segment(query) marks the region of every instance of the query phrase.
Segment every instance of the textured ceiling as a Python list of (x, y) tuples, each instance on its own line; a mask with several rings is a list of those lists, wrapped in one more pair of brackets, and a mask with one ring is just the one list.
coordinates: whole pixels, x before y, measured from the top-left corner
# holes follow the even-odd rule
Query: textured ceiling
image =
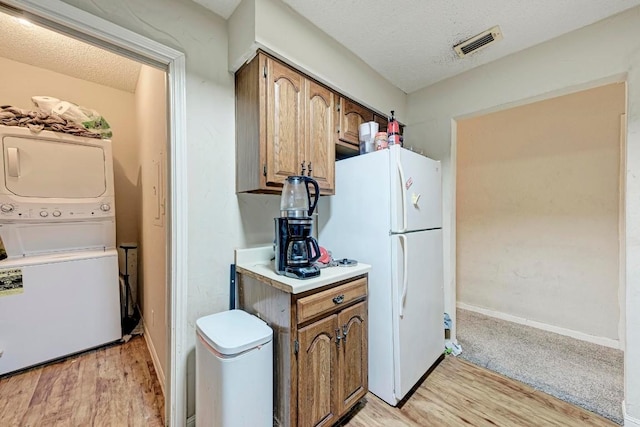
[(96, 83), (133, 93), (135, 90), (141, 65), (136, 62), (97, 47), (35, 25), (20, 22), (12, 16), (0, 13), (0, 36), (3, 40), (0, 44), (0, 57), (35, 66)]
[[(431, 0), (324, 0), (320, 1), (300, 0), (281, 0), (294, 10), (353, 52), (393, 84), (408, 93), (436, 82), (587, 25), (640, 4), (640, 0), (537, 0), (533, 1), (495, 0), (463, 0), (453, 1)], [(20, 25), (14, 18), (0, 13), (0, 56), (134, 93), (141, 64), (40, 27)], [(461, 59), (453, 51), (452, 46), (495, 25), (500, 25), (504, 38), (488, 47)], [(193, 0), (227, 19), (241, 0)]]
[[(413, 0), (281, 0), (294, 10), (350, 50), (393, 84), (408, 93), (473, 68), (595, 22), (640, 4), (640, 0)], [(500, 25), (504, 39), (461, 59), (453, 51), (452, 46), (494, 26)], [(229, 16), (240, 0), (193, 0), (225, 18)]]
[[(533, 1), (495, 0), (463, 0), (453, 1), (431, 0), (370, 0), (365, 2), (358, 0), (282, 0), (288, 5), (358, 56), (393, 84), (408, 93), (449, 77), (595, 22), (639, 4), (640, 0), (537, 0)], [(500, 25), (504, 39), (495, 43), (464, 58), (457, 57), (452, 46), (494, 26)]]

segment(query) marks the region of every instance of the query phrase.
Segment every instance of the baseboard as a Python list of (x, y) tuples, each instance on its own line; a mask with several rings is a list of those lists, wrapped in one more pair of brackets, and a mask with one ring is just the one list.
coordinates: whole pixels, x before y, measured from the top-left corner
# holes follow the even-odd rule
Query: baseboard
[(624, 426), (627, 427), (640, 427), (640, 420), (636, 418), (630, 417), (632, 416), (625, 415), (624, 420)]
[(599, 337), (568, 329), (535, 321), (492, 310), (467, 304), (461, 302), (457, 302), (456, 307), (462, 309), (478, 313), (503, 320), (528, 326), (547, 331), (574, 338), (580, 340), (616, 349), (620, 349), (620, 341), (603, 337)]
[(158, 356), (150, 336), (146, 323), (142, 318), (143, 325), (144, 331), (143, 335), (151, 356), (155, 371), (156, 371), (163, 395), (166, 396), (165, 391), (165, 375), (161, 367)]
[(624, 422), (624, 426), (627, 427), (640, 427), (640, 419), (635, 418), (630, 416), (626, 413), (626, 406), (623, 400), (622, 406)]
[(192, 417), (187, 418), (186, 427), (194, 427), (196, 426), (195, 419), (196, 418), (195, 415), (190, 416)]

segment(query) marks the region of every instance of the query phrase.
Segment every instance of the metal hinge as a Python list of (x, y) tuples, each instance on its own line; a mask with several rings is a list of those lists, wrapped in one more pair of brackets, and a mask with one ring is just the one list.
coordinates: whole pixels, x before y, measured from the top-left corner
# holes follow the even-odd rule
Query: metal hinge
[(266, 178), (267, 174), (267, 167), (265, 163), (263, 166), (263, 174)]
[(299, 343), (296, 339), (294, 342), (294, 354), (298, 354), (299, 350)]
[(340, 112), (341, 110), (341, 103), (337, 103), (336, 106), (337, 104), (337, 111)]
[(267, 76), (267, 68), (265, 65), (263, 68), (263, 77), (266, 78)]

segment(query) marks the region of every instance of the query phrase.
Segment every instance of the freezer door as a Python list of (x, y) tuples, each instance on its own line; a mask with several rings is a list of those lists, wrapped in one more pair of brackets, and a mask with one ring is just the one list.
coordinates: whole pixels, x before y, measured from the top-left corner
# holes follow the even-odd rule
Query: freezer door
[(443, 316), (444, 304), (442, 254), (442, 230), (434, 230), (395, 235), (391, 237), (393, 241), (392, 259), (394, 268), (393, 299), (395, 394), (397, 401), (401, 400), (427, 371), (442, 353), (444, 349), (444, 337)]
[(391, 232), (400, 232), (438, 228), (442, 227), (442, 200), (441, 177), (441, 166), (439, 162), (398, 146), (392, 146), (390, 150), (391, 188)]

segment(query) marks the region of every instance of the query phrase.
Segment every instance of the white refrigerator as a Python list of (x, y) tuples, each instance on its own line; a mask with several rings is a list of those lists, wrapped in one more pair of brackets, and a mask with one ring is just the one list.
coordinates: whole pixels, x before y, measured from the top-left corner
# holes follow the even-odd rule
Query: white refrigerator
[(331, 197), (323, 197), (319, 203), (319, 244), (332, 252), (334, 259), (349, 258), (373, 265), (369, 274), (368, 307), (369, 391), (395, 407), (419, 381), (444, 351), (444, 334), (443, 317), (444, 305), (443, 282), (442, 212), (441, 163), (395, 145), (386, 149), (336, 162), (336, 195)]

